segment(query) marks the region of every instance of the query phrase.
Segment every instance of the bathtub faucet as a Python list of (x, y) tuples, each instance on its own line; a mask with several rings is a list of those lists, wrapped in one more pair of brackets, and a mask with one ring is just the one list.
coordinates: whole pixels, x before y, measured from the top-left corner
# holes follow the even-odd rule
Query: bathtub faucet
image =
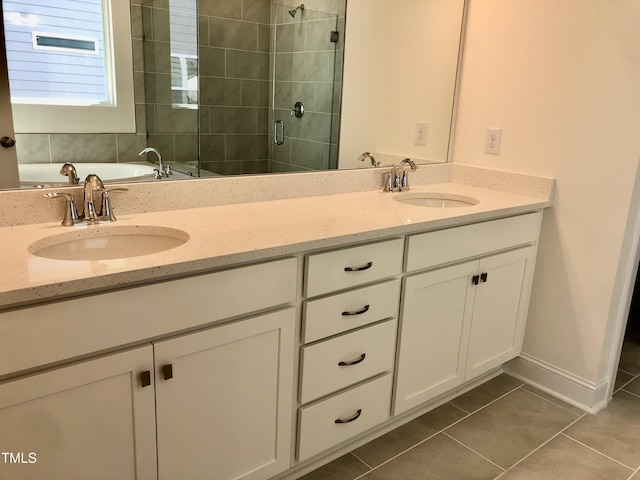
[(69, 185), (79, 185), (79, 178), (76, 170), (73, 164), (69, 162), (65, 162), (62, 166), (59, 173), (62, 175), (67, 176), (68, 178)]
[[(171, 169), (170, 165), (164, 165), (160, 152), (156, 148), (150, 147), (146, 147), (137, 155), (142, 156), (147, 154), (151, 152), (157, 156), (159, 167), (159, 169), (156, 169), (156, 179), (160, 179), (163, 177), (168, 177), (171, 173)], [(152, 161), (149, 163), (153, 163)]]

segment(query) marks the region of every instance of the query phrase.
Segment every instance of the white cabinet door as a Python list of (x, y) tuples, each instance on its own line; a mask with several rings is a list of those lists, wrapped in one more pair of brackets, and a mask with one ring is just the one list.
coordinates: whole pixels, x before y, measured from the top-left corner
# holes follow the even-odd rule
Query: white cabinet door
[(189, 480), (266, 479), (290, 467), (294, 355), (293, 351), (295, 314), (293, 308), (159, 342), (154, 345), (156, 362), (156, 388), (158, 443), (158, 474), (160, 480)]
[(404, 295), (401, 319), (400, 336), (394, 413), (399, 414), (443, 393), (463, 382), (469, 326), (471, 317), (473, 301), (473, 290), (469, 288), (472, 277), (476, 273), (478, 262), (475, 261), (405, 278), (404, 283)]
[(521, 351), (536, 253), (536, 247), (528, 247), (462, 264), (409, 277), (404, 282), (394, 413), (401, 413), (425, 402), (468, 380), (499, 366), (518, 355)]
[(153, 366), (152, 346), (143, 347), (5, 382), (0, 385), (0, 440), (2, 451), (13, 454), (13, 458), (0, 459), (0, 479), (76, 480), (127, 480), (151, 480), (156, 478), (156, 453), (154, 393), (153, 383), (143, 388), (140, 375), (145, 370), (151, 383)]
[(466, 370), (466, 379), (472, 378), (490, 370), (517, 356), (521, 351), (536, 253), (536, 247), (529, 247), (482, 259), (479, 264), (480, 280), (476, 288), (474, 308)]

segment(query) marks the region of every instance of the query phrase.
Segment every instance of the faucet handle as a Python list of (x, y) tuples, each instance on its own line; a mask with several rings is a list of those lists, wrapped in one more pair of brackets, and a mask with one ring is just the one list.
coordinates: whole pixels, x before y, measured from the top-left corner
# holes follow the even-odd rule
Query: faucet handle
[(409, 181), (409, 176), (408, 174), (409, 170), (403, 170), (400, 182), (400, 189), (403, 191), (409, 191), (410, 189), (408, 179)]
[(391, 168), (383, 172), (383, 192), (393, 192), (396, 184), (396, 171), (395, 167), (391, 166)]
[(49, 193), (43, 194), (44, 197), (49, 199), (58, 198), (65, 198), (67, 203), (65, 207), (65, 214), (62, 223), (63, 226), (72, 226), (79, 222), (79, 216), (75, 202), (73, 194), (63, 192), (59, 193), (55, 192), (51, 192)]
[(113, 213), (111, 206), (110, 197), (109, 195), (112, 193), (117, 193), (121, 192), (128, 191), (128, 189), (123, 187), (117, 187), (119, 188), (105, 189), (102, 191), (103, 197), (102, 209), (102, 213), (101, 220), (106, 221), (116, 221), (117, 219)]

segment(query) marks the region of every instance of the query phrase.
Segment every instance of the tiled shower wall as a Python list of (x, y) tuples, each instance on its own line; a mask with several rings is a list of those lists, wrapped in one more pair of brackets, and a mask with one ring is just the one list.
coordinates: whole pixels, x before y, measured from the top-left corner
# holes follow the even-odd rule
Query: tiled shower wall
[(201, 167), (205, 170), (221, 174), (240, 174), (268, 172), (269, 67), (271, 0), (199, 0), (199, 43), (200, 93)]
[[(337, 147), (340, 124), (342, 73), (344, 47), (345, 1), (333, 1), (311, 0), (304, 3), (305, 8), (302, 13), (298, 12), (293, 19), (287, 11), (296, 7), (300, 4), (289, 1), (287, 6), (275, 6), (275, 28), (276, 32), (275, 51), (275, 109), (270, 125), (273, 130), (276, 119), (284, 122), (284, 143), (277, 145), (271, 142), (272, 172), (320, 170), (337, 167)], [(290, 114), (292, 108), (298, 100), (305, 106), (305, 113), (300, 119)], [(331, 31), (338, 31), (338, 40), (335, 44), (331, 40)]]

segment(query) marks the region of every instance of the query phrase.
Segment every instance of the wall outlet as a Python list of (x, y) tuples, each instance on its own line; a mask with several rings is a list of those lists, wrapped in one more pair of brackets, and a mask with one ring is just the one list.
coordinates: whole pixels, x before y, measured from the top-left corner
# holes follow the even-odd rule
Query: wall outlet
[(428, 129), (428, 123), (422, 122), (417, 122), (415, 126), (414, 143), (415, 145), (419, 145), (426, 146)]
[(501, 142), (502, 128), (488, 128), (487, 131), (485, 147), (485, 153), (490, 154), (499, 154), (500, 150)]

